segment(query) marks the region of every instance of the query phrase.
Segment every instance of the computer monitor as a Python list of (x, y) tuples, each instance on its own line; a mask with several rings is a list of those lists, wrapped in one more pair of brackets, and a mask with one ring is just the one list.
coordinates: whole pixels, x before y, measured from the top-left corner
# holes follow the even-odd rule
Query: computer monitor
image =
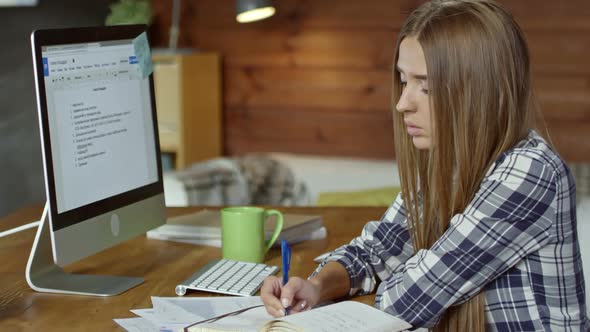
[[(47, 202), (28, 263), (26, 275), (29, 285), (37, 291), (106, 296), (117, 294), (142, 282), (142, 278), (68, 274), (59, 267), (74, 262), (155, 228), (165, 222), (165, 208), (151, 61), (145, 25), (122, 26), (39, 30), (32, 32), (31, 38)], [(120, 259), (125, 260), (125, 253), (121, 252)]]

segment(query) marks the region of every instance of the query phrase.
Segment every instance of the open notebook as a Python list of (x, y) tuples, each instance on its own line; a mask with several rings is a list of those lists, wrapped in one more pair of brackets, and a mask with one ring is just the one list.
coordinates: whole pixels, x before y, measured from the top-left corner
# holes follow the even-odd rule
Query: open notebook
[(233, 331), (286, 331), (332, 331), (336, 332), (343, 331), (373, 332), (388, 331), (401, 331), (411, 328), (411, 325), (404, 321), (363, 303), (352, 301), (343, 301), (277, 319), (269, 319), (265, 307), (259, 307), (234, 316), (229, 316), (214, 322), (193, 325), (184, 329), (188, 332)]

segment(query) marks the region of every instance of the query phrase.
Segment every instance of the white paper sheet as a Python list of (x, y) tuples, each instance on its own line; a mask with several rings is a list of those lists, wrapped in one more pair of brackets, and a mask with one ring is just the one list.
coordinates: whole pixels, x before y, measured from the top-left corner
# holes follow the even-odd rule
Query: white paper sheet
[(114, 319), (114, 321), (124, 329), (130, 332), (164, 332), (159, 330), (154, 326), (151, 322), (144, 318), (140, 317), (132, 318)]
[(177, 331), (181, 331), (187, 326), (191, 324), (190, 322), (181, 323), (166, 321), (162, 319), (163, 318), (158, 316), (153, 308), (147, 309), (139, 309), (131, 310), (131, 312), (135, 314), (148, 321), (160, 332)]
[(194, 322), (207, 319), (227, 313), (242, 309), (248, 307), (263, 304), (259, 296), (254, 297), (152, 297), (152, 303), (155, 310), (159, 317), (167, 317), (171, 319), (178, 319), (178, 322), (185, 322), (188, 320)]
[[(143, 331), (152, 332), (173, 332), (180, 331), (185, 327), (194, 323), (235, 311), (245, 308), (262, 304), (260, 297), (155, 297), (151, 297), (153, 308), (139, 309), (134, 309), (130, 311), (141, 317), (134, 318), (114, 319), (115, 322), (128, 331), (135, 332)], [(229, 322), (237, 326), (252, 325), (252, 322), (258, 321), (263, 322), (273, 318), (261, 307), (236, 316), (237, 321), (230, 320)]]

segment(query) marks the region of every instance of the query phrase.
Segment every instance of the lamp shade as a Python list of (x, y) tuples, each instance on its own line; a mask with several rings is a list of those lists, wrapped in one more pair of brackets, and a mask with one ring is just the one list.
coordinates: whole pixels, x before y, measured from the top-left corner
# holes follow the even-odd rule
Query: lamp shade
[(236, 0), (236, 20), (241, 23), (251, 22), (264, 19), (274, 15), (275, 9), (272, 5), (270, 0)]

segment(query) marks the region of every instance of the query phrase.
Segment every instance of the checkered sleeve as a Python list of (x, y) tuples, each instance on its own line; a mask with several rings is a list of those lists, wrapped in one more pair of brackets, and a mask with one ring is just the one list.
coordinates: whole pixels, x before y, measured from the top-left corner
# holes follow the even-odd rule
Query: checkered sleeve
[(364, 227), (360, 236), (352, 240), (349, 244), (342, 246), (331, 253), (309, 278), (313, 278), (324, 267), (327, 262), (336, 261), (345, 267), (348, 272), (351, 288), (348, 295), (362, 295), (374, 291), (377, 283), (377, 278), (382, 280), (389, 276), (398, 266), (413, 255), (414, 251), (407, 228), (407, 221), (402, 199), (400, 193), (379, 221), (368, 222)]
[(448, 307), (462, 303), (478, 293), (485, 285), (504, 273), (529, 254), (538, 250), (549, 241), (552, 222), (555, 218), (556, 174), (550, 166), (528, 155), (510, 154), (485, 178), (474, 198), (463, 213), (457, 214), (451, 219), (449, 228), (429, 250), (421, 250), (402, 264), (398, 264), (392, 274), (380, 284), (377, 291), (376, 306), (392, 315), (400, 317), (416, 327), (433, 327)]

